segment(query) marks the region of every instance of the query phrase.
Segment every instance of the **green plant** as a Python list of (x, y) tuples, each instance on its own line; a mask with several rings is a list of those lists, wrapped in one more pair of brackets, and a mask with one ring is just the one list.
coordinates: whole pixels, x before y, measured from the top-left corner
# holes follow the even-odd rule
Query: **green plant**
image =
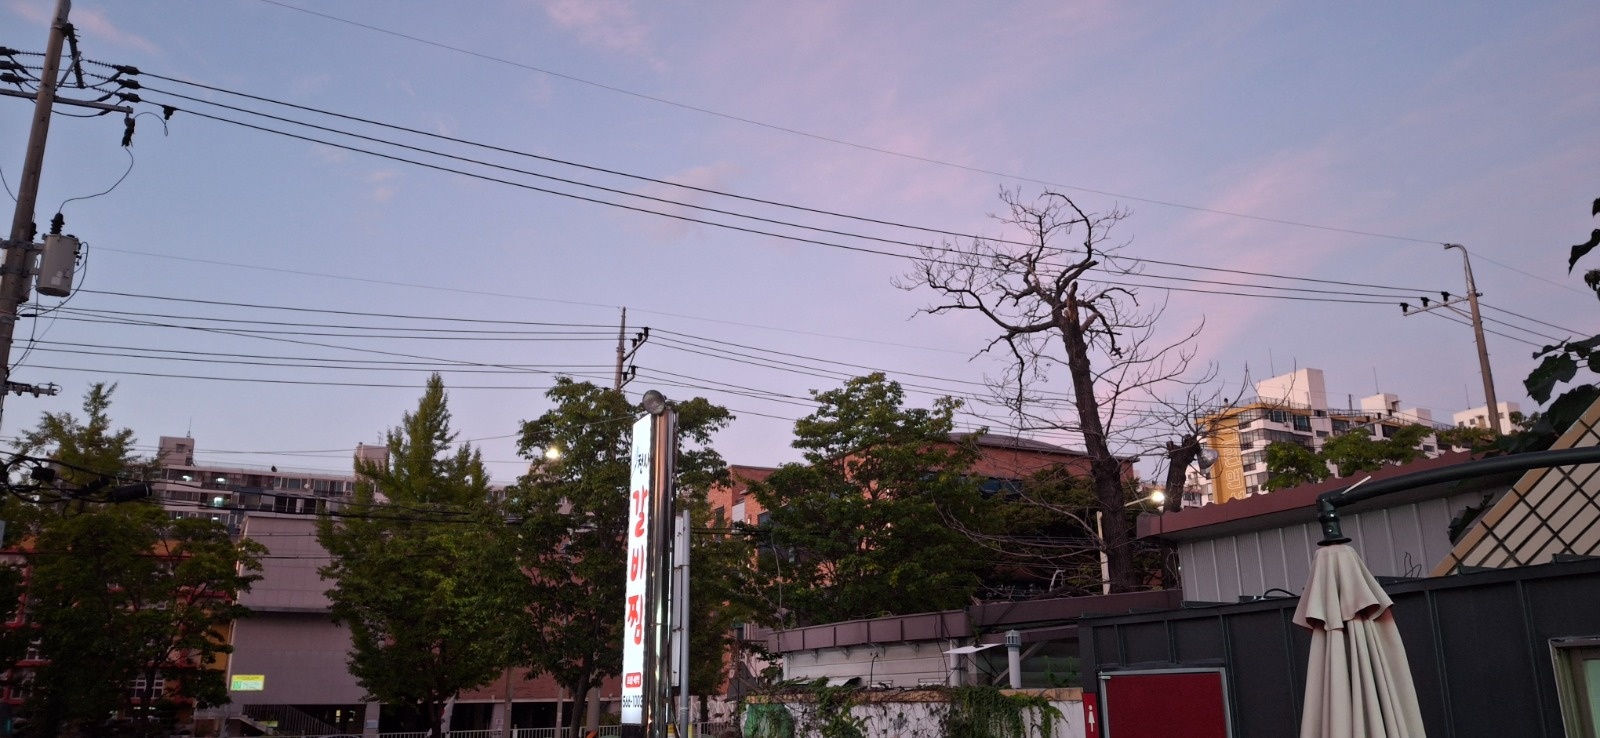
[[(1007, 694), (992, 685), (949, 688), (949, 709), (945, 714), (941, 734), (947, 738), (1026, 738), (1031, 723), (1037, 726), (1041, 735), (1053, 735), (1055, 721), (1062, 718), (1062, 714), (1042, 696), (1015, 694)], [(1029, 720), (1030, 712), (1038, 716), (1034, 721)]]
[(745, 717), (743, 733), (748, 738), (793, 738), (796, 734), (794, 717), (783, 704), (772, 702), (746, 704), (744, 708)]
[(866, 738), (864, 729), (866, 721), (853, 715), (852, 710), (856, 703), (855, 696), (856, 688), (848, 686), (829, 687), (824, 680), (819, 680), (812, 685), (815, 692), (815, 709), (812, 721), (822, 738)]

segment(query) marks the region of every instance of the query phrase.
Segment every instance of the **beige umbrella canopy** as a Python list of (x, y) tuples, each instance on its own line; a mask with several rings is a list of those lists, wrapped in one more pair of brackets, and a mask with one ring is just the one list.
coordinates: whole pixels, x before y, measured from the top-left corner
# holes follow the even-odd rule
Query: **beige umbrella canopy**
[(1312, 631), (1312, 638), (1300, 738), (1421, 738), (1425, 735), (1407, 657), (1391, 612), (1392, 602), (1353, 549), (1341, 543), (1318, 549), (1311, 577), (1298, 605), (1293, 622)]

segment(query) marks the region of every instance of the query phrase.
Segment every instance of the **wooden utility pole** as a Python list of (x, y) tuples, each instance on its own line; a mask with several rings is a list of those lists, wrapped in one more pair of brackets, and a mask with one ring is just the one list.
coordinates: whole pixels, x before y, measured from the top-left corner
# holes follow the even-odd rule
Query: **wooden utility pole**
[(3, 404), (10, 387), (10, 356), (19, 308), (29, 297), (33, 251), (31, 247), (35, 235), (34, 214), (40, 181), (45, 147), (56, 93), (61, 54), (71, 5), (70, 0), (57, 0), (56, 10), (50, 26), (43, 66), (39, 81), (29, 139), (20, 176), (13, 219), (0, 274), (0, 382), (0, 419), (3, 419)]

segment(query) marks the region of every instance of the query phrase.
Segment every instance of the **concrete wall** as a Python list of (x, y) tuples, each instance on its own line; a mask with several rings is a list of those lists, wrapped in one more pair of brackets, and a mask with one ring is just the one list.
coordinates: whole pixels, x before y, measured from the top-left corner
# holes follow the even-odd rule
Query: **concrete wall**
[[(858, 703), (851, 708), (850, 715), (861, 721), (862, 731), (867, 738), (942, 738), (941, 725), (950, 707), (939, 694), (914, 692), (863, 692), (857, 695)], [(1040, 730), (1038, 716), (1030, 716), (1027, 738), (1086, 738), (1081, 689), (1053, 689), (1049, 690), (1022, 690), (1023, 694), (1045, 696), (1051, 706), (1061, 713), (1061, 717), (1053, 721), (1053, 730), (1047, 734)], [(820, 732), (811, 721), (815, 720), (813, 705), (803, 700), (781, 702), (794, 718), (797, 738), (819, 738)]]
[(948, 675), (948, 667), (941, 642), (921, 642), (801, 651), (784, 655), (785, 678), (796, 679), (837, 679), (861, 678), (863, 685), (902, 688), (928, 684), (945, 685)]
[(328, 612), (331, 604), (324, 594), (332, 585), (317, 574), (318, 568), (329, 563), (329, 557), (315, 538), (315, 516), (280, 517), (267, 514), (249, 514), (245, 519), (241, 532), (242, 536), (264, 544), (270, 551), (262, 561), (262, 579), (254, 584), (250, 591), (240, 598), (241, 603), (256, 611), (295, 612)]
[(252, 692), (232, 692), (234, 707), (249, 704), (333, 705), (360, 703), (363, 692), (345, 666), (350, 637), (344, 628), (333, 623), (326, 614), (304, 613), (258, 613), (253, 616), (237, 621), (234, 626), (235, 651), (230, 660), (230, 674), (265, 675), (264, 690)]

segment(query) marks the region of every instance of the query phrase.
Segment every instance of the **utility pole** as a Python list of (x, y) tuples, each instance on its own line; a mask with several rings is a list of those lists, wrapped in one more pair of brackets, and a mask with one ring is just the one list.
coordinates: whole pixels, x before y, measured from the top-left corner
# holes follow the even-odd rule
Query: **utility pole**
[(1487, 405), (1487, 414), (1490, 427), (1497, 435), (1504, 432), (1501, 421), (1479, 307), (1478, 296), (1467, 250), (1460, 244), (1444, 244), (1445, 249), (1460, 249), (1463, 259), (1471, 322), (1473, 327)]
[(621, 392), (624, 382), (623, 372), (624, 368), (624, 362), (626, 357), (624, 344), (626, 331), (626, 309), (624, 306), (621, 310), (621, 319), (617, 344), (615, 372), (614, 389)]
[(1420, 297), (1421, 307), (1413, 308), (1409, 303), (1401, 302), (1402, 313), (1408, 316), (1432, 311), (1436, 309), (1448, 308), (1460, 315), (1460, 310), (1453, 306), (1465, 300), (1469, 306), (1470, 323), (1473, 328), (1487, 408), (1489, 427), (1496, 435), (1504, 432), (1498, 405), (1479, 307), (1478, 296), (1467, 250), (1459, 244), (1443, 244), (1445, 249), (1459, 249), (1463, 257), (1467, 294), (1465, 298), (1452, 296), (1447, 292), (1441, 294), (1442, 301), (1433, 304), (1428, 297)]
[[(35, 235), (34, 214), (40, 181), (45, 148), (56, 92), (60, 60), (71, 4), (70, 0), (59, 0), (50, 27), (28, 143), (20, 176), (12, 225), (0, 273), (0, 377), (8, 391), (10, 384), (10, 357), (19, 306), (28, 299), (31, 278), (32, 242)], [(6, 391), (0, 391), (0, 419), (2, 419)]]
[(626, 332), (626, 307), (622, 311), (622, 317), (616, 352), (616, 357), (614, 389), (619, 392), (633, 379), (636, 368), (632, 364), (627, 364), (638, 350), (649, 339), (649, 327), (644, 327), (635, 335), (630, 346), (625, 349), (624, 343)]

